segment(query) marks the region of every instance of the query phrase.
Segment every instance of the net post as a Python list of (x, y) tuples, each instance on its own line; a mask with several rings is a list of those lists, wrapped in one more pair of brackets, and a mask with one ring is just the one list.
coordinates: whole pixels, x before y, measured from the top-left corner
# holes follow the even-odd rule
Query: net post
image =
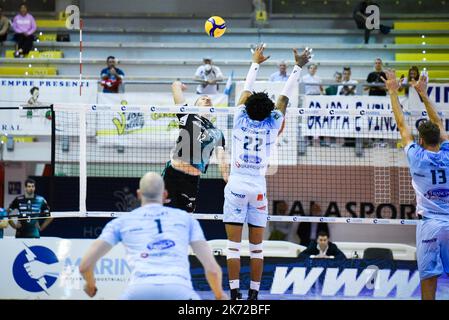
[(80, 143), (79, 158), (80, 163), (79, 168), (79, 184), (80, 189), (79, 190), (80, 194), (79, 203), (79, 210), (81, 214), (86, 214), (87, 210), (86, 206), (87, 192), (87, 139), (86, 134), (87, 136), (86, 115), (86, 108), (82, 107), (79, 114), (79, 119), (80, 123), (79, 130)]

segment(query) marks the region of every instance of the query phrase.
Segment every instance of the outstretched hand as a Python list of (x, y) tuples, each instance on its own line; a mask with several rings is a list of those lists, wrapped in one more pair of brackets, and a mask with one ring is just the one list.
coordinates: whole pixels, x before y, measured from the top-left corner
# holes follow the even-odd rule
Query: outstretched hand
[(387, 70), (385, 72), (387, 79), (381, 76), (382, 81), (385, 83), (386, 88), (389, 92), (390, 94), (393, 93), (397, 93), (401, 85), (399, 80), (396, 78), (396, 74), (395, 70), (391, 69)]
[(427, 94), (427, 85), (428, 79), (426, 74), (422, 74), (419, 79), (418, 81), (414, 80), (414, 79), (410, 81), (410, 85), (415, 88), (415, 89), (421, 97), (422, 96), (426, 96)]
[(312, 58), (313, 57), (312, 52), (313, 49), (309, 49), (308, 47), (300, 54), (299, 54), (297, 49), (293, 49), (295, 60), (296, 64), (301, 68), (309, 62)]
[(254, 51), (253, 54), (252, 59), (254, 63), (260, 64), (264, 62), (270, 58), (270, 56), (265, 57), (263, 53), (263, 52), (265, 48), (265, 44), (262, 43), (258, 45), (257, 46), (253, 51)]

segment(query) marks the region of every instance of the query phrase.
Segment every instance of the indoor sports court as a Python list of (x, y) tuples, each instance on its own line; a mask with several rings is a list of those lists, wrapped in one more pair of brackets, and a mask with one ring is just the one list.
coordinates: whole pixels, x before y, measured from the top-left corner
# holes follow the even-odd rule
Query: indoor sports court
[[(449, 148), (446, 144), (449, 127), (449, 1), (439, 0), (362, 1), (354, 0), (231, 0), (219, 2), (186, 0), (107, 0), (0, 0), (0, 293), (0, 299), (105, 300), (131, 299), (208, 300), (449, 300)], [(164, 288), (158, 297), (146, 290), (144, 284)], [(172, 286), (183, 284), (190, 295), (182, 296)]]

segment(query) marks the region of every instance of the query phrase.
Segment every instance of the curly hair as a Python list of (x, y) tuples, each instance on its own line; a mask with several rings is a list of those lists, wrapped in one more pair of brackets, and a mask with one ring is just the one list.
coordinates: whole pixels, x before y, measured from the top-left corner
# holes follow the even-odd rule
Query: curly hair
[(266, 92), (253, 92), (253, 94), (247, 99), (245, 103), (246, 111), (250, 119), (253, 120), (261, 121), (267, 118), (271, 113), (274, 109), (274, 102), (271, 100)]

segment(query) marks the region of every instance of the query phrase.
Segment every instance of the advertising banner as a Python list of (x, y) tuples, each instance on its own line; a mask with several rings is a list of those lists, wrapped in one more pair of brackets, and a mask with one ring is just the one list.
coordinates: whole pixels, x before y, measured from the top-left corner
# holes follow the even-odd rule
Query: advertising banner
[(57, 102), (61, 103), (92, 103), (96, 101), (97, 97), (97, 81), (93, 80), (87, 80), (80, 82), (74, 79), (21, 79), (10, 78), (6, 79), (0, 79), (0, 96), (5, 97), (0, 102), (0, 132), (15, 135), (51, 135), (51, 114), (49, 109), (19, 110), (2, 110), (2, 108), (19, 107), (45, 107)]
[[(342, 261), (325, 259), (272, 258), (266, 257), (261, 285), (261, 299), (394, 299), (420, 299), (419, 275), (415, 261), (396, 261), (351, 259)], [(84, 280), (80, 276), (78, 269), (82, 257), (93, 240), (81, 239), (66, 240), (61, 238), (17, 239), (7, 237), (0, 241), (0, 249), (2, 253), (0, 299), (90, 299), (83, 291)], [(124, 247), (117, 245), (108, 254), (98, 261), (95, 271), (98, 292), (94, 299), (118, 299), (126, 286), (130, 273), (130, 268), (125, 259)], [(204, 271), (195, 257), (191, 257), (191, 272), (194, 287), (204, 299), (214, 298), (204, 276)], [(241, 289), (246, 291), (250, 282), (249, 257), (242, 257)], [(448, 299), (449, 282), (447, 276), (439, 278), (437, 299)], [(226, 265), (226, 256), (216, 256), (217, 260), (224, 269)], [(227, 275), (224, 271), (223, 284), (227, 289)]]

